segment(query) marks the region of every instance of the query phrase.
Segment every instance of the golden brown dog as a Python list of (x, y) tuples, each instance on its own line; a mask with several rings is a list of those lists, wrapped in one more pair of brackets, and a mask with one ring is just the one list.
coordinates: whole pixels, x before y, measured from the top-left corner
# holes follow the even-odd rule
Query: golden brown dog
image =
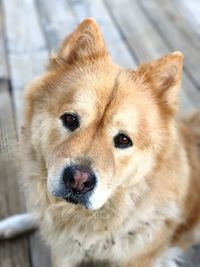
[(140, 66), (135, 70), (123, 69), (113, 63), (106, 49), (100, 30), (93, 20), (87, 19), (64, 41), (58, 53), (51, 58), (48, 69), (43, 75), (35, 80), (26, 90), (24, 123), (22, 133), (24, 172), (24, 180), (27, 200), (39, 223), (43, 235), (52, 248), (53, 258), (56, 267), (73, 266), (87, 260), (108, 260), (112, 266), (137, 267), (174, 267), (181, 251), (197, 241), (197, 232), (200, 221), (200, 193), (199, 160), (197, 144), (200, 139), (195, 127), (198, 123), (198, 114), (188, 122), (192, 125), (187, 128), (187, 123), (176, 121), (177, 101), (182, 71), (183, 55), (179, 52), (172, 53), (152, 62)]

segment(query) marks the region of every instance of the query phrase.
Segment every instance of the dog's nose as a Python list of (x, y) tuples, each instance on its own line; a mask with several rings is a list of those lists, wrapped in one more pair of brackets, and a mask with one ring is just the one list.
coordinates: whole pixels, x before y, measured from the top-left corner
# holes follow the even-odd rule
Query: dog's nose
[(96, 178), (92, 171), (88, 170), (90, 169), (85, 169), (79, 166), (70, 166), (65, 169), (63, 174), (63, 178), (65, 185), (69, 188), (75, 193), (79, 192), (80, 193), (85, 193), (92, 190), (94, 187), (96, 182)]

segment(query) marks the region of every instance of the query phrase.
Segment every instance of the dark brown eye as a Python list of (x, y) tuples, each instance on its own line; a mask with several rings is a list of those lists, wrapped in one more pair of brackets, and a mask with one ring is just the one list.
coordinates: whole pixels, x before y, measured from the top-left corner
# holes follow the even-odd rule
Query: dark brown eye
[(70, 131), (74, 131), (76, 129), (80, 126), (79, 119), (77, 115), (72, 113), (64, 113), (60, 118), (62, 121), (64, 126), (70, 130)]
[(127, 148), (133, 145), (133, 144), (130, 138), (124, 134), (120, 133), (114, 137), (114, 144), (116, 148), (118, 148), (122, 149)]

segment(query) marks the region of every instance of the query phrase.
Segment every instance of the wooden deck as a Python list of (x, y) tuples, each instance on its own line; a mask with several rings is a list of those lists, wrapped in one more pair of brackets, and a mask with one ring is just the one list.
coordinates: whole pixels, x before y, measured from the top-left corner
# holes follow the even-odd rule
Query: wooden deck
[[(22, 109), (22, 96), (25, 84), (43, 71), (50, 50), (55, 49), (61, 39), (71, 32), (78, 23), (88, 16), (96, 19), (103, 31), (106, 42), (115, 62), (127, 67), (135, 67), (138, 63), (155, 58), (174, 50), (181, 50), (185, 56), (184, 72), (181, 95), (181, 112), (187, 112), (200, 107), (200, 0), (95, 0), (0, 0), (0, 219), (12, 214), (23, 212), (25, 208), (23, 197), (18, 188), (19, 169), (14, 163), (14, 150), (17, 145), (17, 134), (21, 119)], [(50, 257), (42, 241), (38, 237), (36, 233), (9, 241), (0, 241), (0, 267), (50, 267)], [(200, 259), (193, 256), (194, 266), (200, 266)]]

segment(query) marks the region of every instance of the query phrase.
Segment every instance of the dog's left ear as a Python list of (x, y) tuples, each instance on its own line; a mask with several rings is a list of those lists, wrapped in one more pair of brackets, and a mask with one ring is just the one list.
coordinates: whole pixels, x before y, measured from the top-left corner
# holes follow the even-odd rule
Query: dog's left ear
[(65, 39), (61, 45), (58, 55), (54, 55), (56, 56), (59, 62), (59, 58), (61, 61), (65, 61), (67, 63), (72, 64), (76, 62), (82, 62), (86, 60), (94, 60), (101, 57), (105, 57), (109, 55), (108, 54), (102, 34), (98, 26), (94, 20), (90, 18), (86, 18), (80, 25)]
[(171, 106), (176, 106), (177, 101), (177, 97), (181, 81), (182, 76), (183, 58), (183, 54), (180, 52), (174, 52), (163, 57), (157, 60), (141, 66), (139, 69), (140, 73), (142, 72), (145, 76), (147, 81), (150, 82), (151, 87), (155, 94), (158, 98), (160, 103)]

